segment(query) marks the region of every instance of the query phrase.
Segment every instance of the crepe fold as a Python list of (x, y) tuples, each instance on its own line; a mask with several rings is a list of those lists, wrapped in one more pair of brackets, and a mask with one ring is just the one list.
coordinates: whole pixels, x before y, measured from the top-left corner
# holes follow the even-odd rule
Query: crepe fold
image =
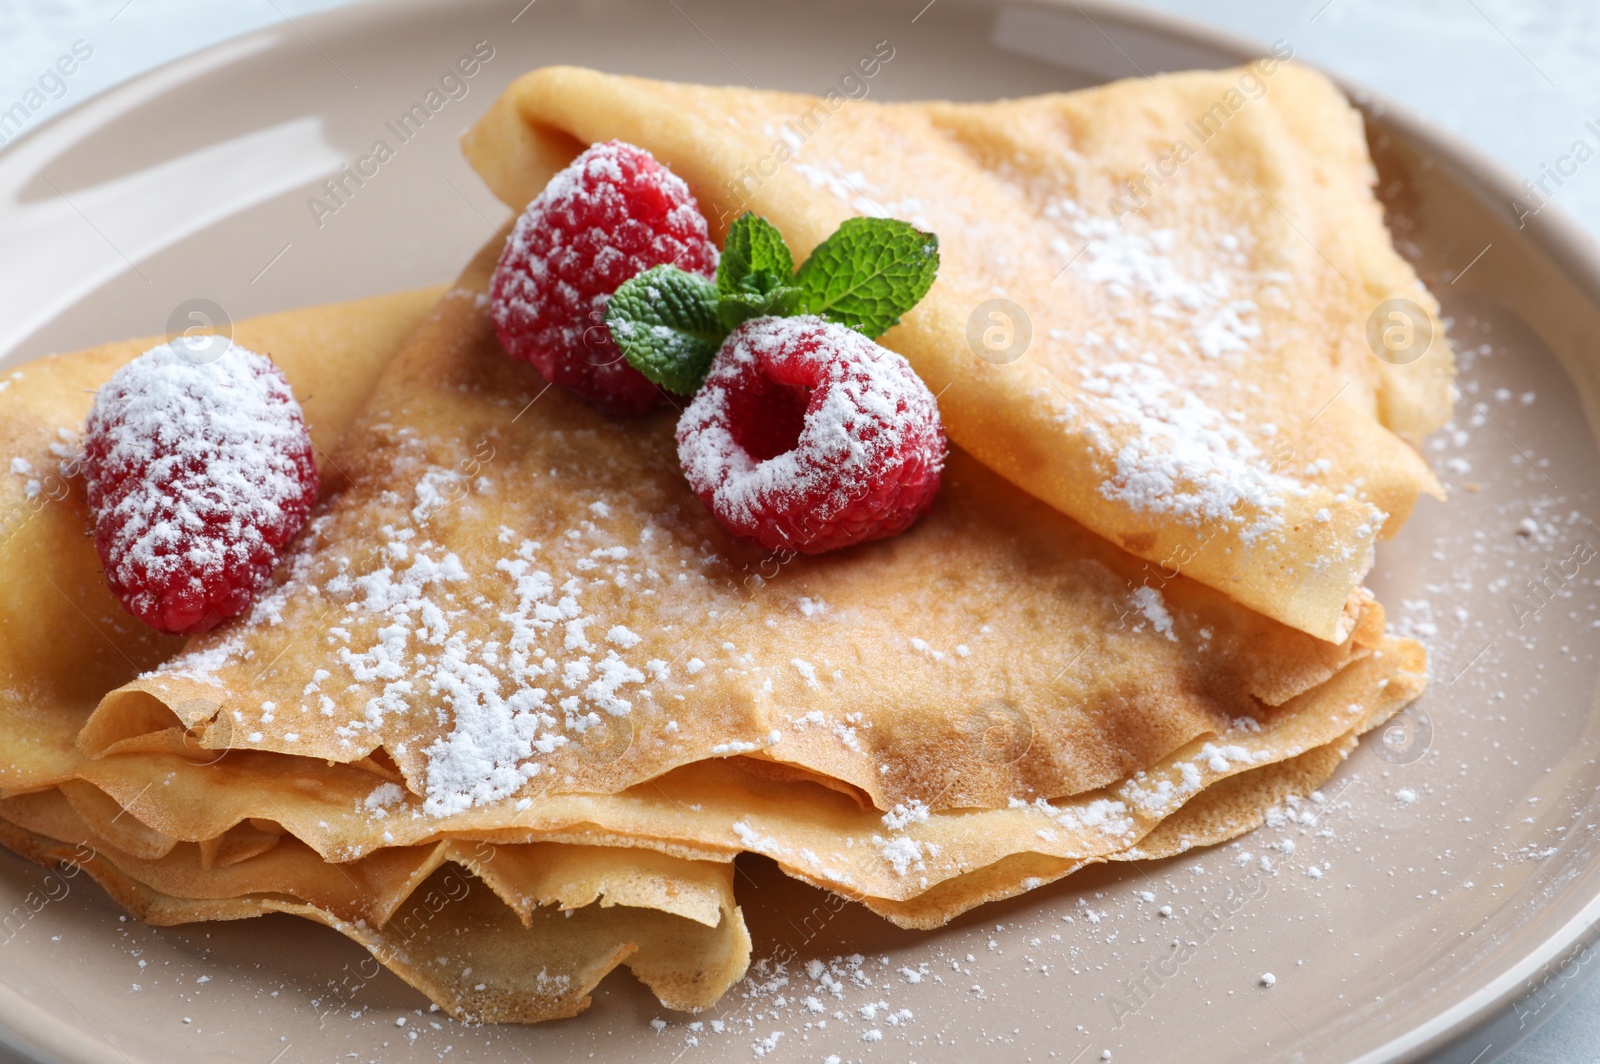
[[(775, 779), (761, 762), (738, 756), (684, 767), (619, 793), (551, 795), (439, 817), (428, 815), (424, 801), (362, 768), (254, 751), (115, 753), (83, 765), (65, 790), (72, 804), (110, 838), (119, 830), (139, 834), (119, 844), (157, 857), (186, 840), (221, 840), (218, 852), (248, 854), (286, 834), (333, 862), (361, 861), (385, 848), (426, 846), (448, 841), (507, 844), (533, 841), (649, 849), (687, 860), (725, 862), (746, 851), (768, 855), (791, 875), (864, 904), (904, 927), (935, 927), (976, 905), (1038, 887), (1092, 862), (1163, 856), (1240, 834), (1287, 794), (1306, 794), (1327, 778), (1362, 733), (1414, 698), (1422, 687), (1423, 660), (1414, 644), (1390, 640), (1322, 687), (1277, 709), (1259, 728), (1241, 726), (1193, 742), (1117, 784), (1065, 800), (1009, 803), (1004, 809), (931, 811), (915, 804), (884, 813), (811, 779)], [(152, 777), (164, 781), (158, 791), (146, 787)]]
[[(936, 394), (950, 438), (983, 464), (1132, 554), (1219, 590), (1256, 611), (1331, 642), (1344, 641), (1354, 620), (1347, 601), (1371, 566), (1373, 539), (1394, 534), (1420, 493), (1441, 490), (1410, 441), (1448, 420), (1453, 363), (1433, 299), (1392, 245), (1377, 199), (1360, 116), (1322, 75), (1268, 58), (1243, 69), (1143, 77), (1076, 92), (981, 104), (891, 104), (659, 82), (557, 66), (522, 76), (463, 139), (468, 158), (502, 201), (519, 210), (586, 145), (616, 137), (647, 148), (687, 181), (718, 231), (746, 209), (767, 217), (802, 254), (855, 214), (896, 216), (939, 235), (942, 269), (930, 295), (881, 341), (906, 356)], [(1392, 324), (1409, 331), (1401, 350), (1371, 346)]]
[[(156, 635), (124, 615), (105, 588), (91, 540), (80, 479), (72, 471), (81, 427), (97, 385), (156, 341), (143, 339), (35, 361), (9, 377), (0, 394), (0, 448), (20, 461), (0, 483), (6, 519), (0, 561), (0, 750), (0, 842), (28, 858), (85, 870), (131, 911), (157, 925), (285, 912), (326, 924), (368, 948), (377, 959), (460, 1019), (526, 1022), (574, 1015), (607, 972), (624, 964), (671, 1008), (708, 1006), (743, 974), (750, 952), (749, 937), (731, 892), (731, 864), (680, 859), (649, 850), (553, 844), (497, 846), (474, 841), (375, 847), (364, 860), (330, 861), (285, 831), (277, 815), (292, 796), (280, 774), (258, 781), (227, 766), (181, 759), (91, 763), (76, 749), (77, 734), (102, 695), (180, 650), (182, 641)], [(441, 293), (432, 289), (239, 322), (232, 339), (274, 358), (297, 391), (321, 459), (324, 485), (337, 492), (343, 481), (330, 452), (388, 362)], [(240, 799), (242, 787), (261, 805), (263, 814), (209, 830), (208, 811)], [(140, 795), (166, 792), (165, 812), (140, 819)], [(206, 828), (180, 838), (156, 827), (175, 817)], [(101, 765), (118, 780), (139, 779), (129, 791), (90, 782)], [(383, 810), (368, 803), (366, 821), (379, 824)], [(365, 797), (383, 780), (368, 773)]]
[[(41, 358), (6, 376), (0, 391), (0, 449), (10, 468), (0, 473), (0, 667), (0, 728), (7, 756), (0, 760), (0, 791), (27, 789), (37, 780), (59, 778), (78, 758), (71, 740), (94, 705), (106, 693), (182, 650), (184, 640), (156, 633), (127, 615), (107, 590), (89, 532), (93, 528), (77, 469), (82, 450), (80, 435), (96, 391), (116, 370), (162, 339), (148, 338), (107, 344), (75, 353)], [(328, 456), (394, 354), (443, 291), (435, 288), (241, 321), (233, 328), (233, 341), (273, 358), (295, 387), (317, 452), (324, 490), (337, 490), (344, 481)]]
[(535, 1022), (574, 1016), (588, 1006), (591, 992), (610, 971), (624, 964), (668, 1007), (687, 1011), (708, 1006), (743, 974), (750, 954), (750, 938), (732, 896), (732, 865), (684, 861), (643, 850), (554, 845), (500, 846), (452, 843), (382, 850), (361, 861), (333, 865), (291, 839), (249, 858), (221, 866), (206, 862), (201, 846), (183, 843), (157, 858), (130, 852), (96, 829), (59, 790), (0, 800), (0, 842), (41, 863), (66, 862), (85, 871), (137, 916), (157, 926), (285, 913), (324, 923), (368, 949), (377, 960), (459, 1019), (486, 1022)]

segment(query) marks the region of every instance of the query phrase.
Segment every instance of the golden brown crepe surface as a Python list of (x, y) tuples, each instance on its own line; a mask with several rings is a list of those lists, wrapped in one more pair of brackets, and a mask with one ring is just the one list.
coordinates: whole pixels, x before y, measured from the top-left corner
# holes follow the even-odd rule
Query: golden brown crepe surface
[(0, 801), (0, 842), (30, 858), (83, 869), (132, 912), (155, 925), (288, 913), (323, 923), (368, 948), (379, 961), (460, 1019), (484, 1022), (534, 1022), (573, 1016), (588, 1006), (592, 989), (617, 965), (625, 965), (669, 1007), (688, 1011), (709, 1006), (743, 975), (750, 955), (750, 938), (732, 896), (732, 866), (676, 860), (646, 851), (559, 846), (440, 846), (384, 850), (363, 861), (336, 866), (291, 843), (223, 870), (206, 868), (192, 844), (154, 861), (126, 853), (83, 821), (55, 791)]
[[(621, 794), (550, 796), (519, 810), (506, 804), (442, 818), (427, 817), (420, 801), (360, 770), (267, 753), (235, 752), (207, 766), (170, 754), (115, 754), (86, 766), (80, 775), (116, 800), (82, 814), (103, 833), (132, 818), (166, 840), (215, 838), (236, 825), (270, 822), (337, 862), (360, 860), (381, 848), (425, 846), (447, 839), (516, 843), (538, 841), (650, 848), (689, 859), (726, 860), (746, 850), (770, 855), (790, 874), (842, 894), (908, 926), (935, 926), (977, 904), (1017, 893), (1066, 874), (1085, 862), (1170, 853), (1248, 831), (1285, 792), (1305, 793), (1321, 782), (1353, 745), (1355, 735), (1382, 721), (1421, 692), (1424, 660), (1416, 644), (1392, 640), (1323, 687), (1276, 710), (1263, 725), (1194, 741), (1158, 765), (1112, 787), (1054, 803), (1015, 803), (1004, 810), (931, 812), (922, 806), (887, 813), (861, 807), (844, 795), (801, 780), (778, 785), (735, 758), (686, 767)], [(1296, 763), (1315, 750), (1317, 775)], [(151, 778), (162, 780), (161, 790), (146, 792)]]

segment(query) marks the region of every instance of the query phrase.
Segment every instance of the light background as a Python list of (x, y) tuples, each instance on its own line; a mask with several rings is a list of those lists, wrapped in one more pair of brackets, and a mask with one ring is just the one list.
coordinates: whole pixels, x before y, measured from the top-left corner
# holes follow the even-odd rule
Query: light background
[[(1600, 232), (1600, 157), (1562, 177), (1578, 141), (1600, 156), (1600, 2), (1586, 0), (1144, 0), (1153, 6), (1260, 40), (1287, 39), (1298, 57), (1369, 86), (1477, 145), (1525, 180), (1542, 181), (1550, 201), (1577, 217), (1591, 234)], [(93, 55), (31, 120), (29, 126), (145, 70), (233, 35), (347, 2), (338, 0), (0, 0), (0, 110), (22, 97), (78, 39), (93, 47)], [(1502, 1059), (1507, 1064), (1586, 1064), (1600, 1059), (1600, 981), (1593, 981), (1562, 1011)]]

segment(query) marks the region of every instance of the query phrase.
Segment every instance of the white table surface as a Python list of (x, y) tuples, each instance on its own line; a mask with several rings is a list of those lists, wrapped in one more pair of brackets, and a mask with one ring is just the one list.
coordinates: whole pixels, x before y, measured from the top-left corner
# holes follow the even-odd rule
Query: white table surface
[[(1150, 5), (1257, 39), (1290, 41), (1297, 57), (1366, 84), (1479, 146), (1524, 179), (1543, 182), (1550, 200), (1600, 234), (1600, 157), (1556, 183), (1548, 171), (1581, 140), (1600, 153), (1600, 135), (1585, 126), (1591, 119), (1600, 130), (1600, 1), (1582, 0), (1144, 0)], [(92, 49), (92, 55), (30, 120), (30, 126), (133, 75), (227, 37), (346, 2), (333, 0), (0, 0), (0, 110), (19, 100), (76, 41)], [(1499, 1060), (1510, 1064), (1587, 1064), (1600, 1059), (1600, 980), (1594, 980), (1554, 1017)]]

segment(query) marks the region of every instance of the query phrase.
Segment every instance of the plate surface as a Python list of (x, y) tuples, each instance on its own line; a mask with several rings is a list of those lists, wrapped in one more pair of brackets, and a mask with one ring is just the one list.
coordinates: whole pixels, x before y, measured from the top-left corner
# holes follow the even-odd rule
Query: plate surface
[[(1370, 101), (1371, 137), (1396, 238), (1445, 305), (1463, 371), (1457, 421), (1427, 446), (1453, 498), (1422, 505), (1397, 542), (1384, 545), (1373, 582), (1397, 629), (1431, 645), (1434, 681), (1425, 699), (1360, 749), (1323, 792), (1236, 843), (1145, 867), (1091, 871), (929, 933), (905, 933), (754, 862), (741, 862), (739, 889), (761, 958), (791, 957), (784, 971), (764, 963), (711, 1014), (667, 1014), (623, 972), (610, 978), (582, 1018), (529, 1029), (455, 1025), (387, 972), (368, 979), (363, 952), (331, 932), (285, 917), (157, 931), (127, 920), (91, 885), (0, 856), (0, 1038), (42, 1058), (94, 1062), (577, 1059), (628, 1061), (1037, 1059), (1367, 1061), (1412, 1059), (1499, 1013), (1502, 1028), (1451, 1053), (1488, 1061), (1507, 1035), (1550, 1014), (1592, 958), (1587, 935), (1600, 910), (1600, 739), (1594, 719), (1600, 626), (1600, 456), (1591, 433), (1600, 333), (1600, 278), (1586, 238), (1551, 208), (1520, 226), (1508, 203), (1516, 185), (1462, 147)], [(458, 156), (454, 138), (517, 73), (559, 61), (657, 77), (825, 92), (880, 40), (895, 47), (869, 97), (983, 99), (1073, 88), (1119, 77), (1241, 61), (1256, 49), (1170, 20), (1097, 4), (1013, 5), (975, 0), (784, 4), (672, 0), (477, 0), (449, 5), (390, 3), (341, 9), (223, 44), (100, 96), (0, 153), (0, 364), (223, 315), (235, 317), (447, 280), (505, 216)], [(494, 46), (493, 60), (376, 174), (327, 213), (311, 208), (325, 178), (362, 154), (479, 39)], [(54, 898), (30, 917), (29, 890)]]

